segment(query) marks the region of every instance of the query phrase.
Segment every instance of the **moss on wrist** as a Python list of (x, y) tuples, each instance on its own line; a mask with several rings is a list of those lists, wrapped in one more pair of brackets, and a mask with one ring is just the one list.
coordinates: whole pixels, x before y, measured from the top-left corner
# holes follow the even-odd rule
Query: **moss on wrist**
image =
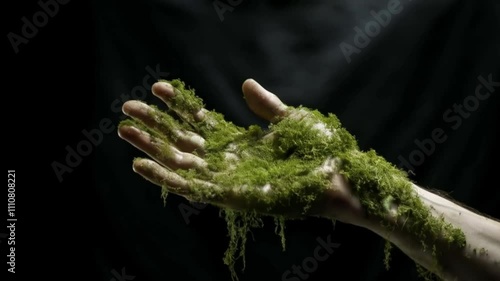
[[(290, 113), (302, 112), (303, 118), (286, 118), (264, 130), (257, 126), (242, 128), (224, 120), (221, 114), (211, 111), (207, 112), (204, 121), (198, 122), (184, 116), (185, 121), (190, 122), (193, 129), (205, 138), (205, 156), (210, 172), (205, 173), (189, 170), (177, 170), (178, 174), (191, 181), (194, 201), (209, 202), (219, 202), (226, 198), (237, 194), (246, 211), (223, 209), (221, 213), (228, 224), (229, 246), (223, 261), (230, 267), (233, 278), (237, 278), (234, 268), (235, 262), (240, 258), (244, 260), (246, 237), (251, 228), (262, 226), (261, 214), (281, 214), (276, 216), (277, 228), (284, 248), (284, 221), (287, 217), (283, 210), (297, 210), (303, 216), (308, 215), (314, 203), (324, 195), (326, 190), (331, 187), (331, 174), (316, 172), (328, 157), (336, 159), (336, 171), (345, 176), (352, 186), (354, 194), (358, 197), (368, 216), (380, 218), (381, 224), (390, 213), (390, 206), (396, 205), (396, 218), (406, 218), (403, 224), (388, 224), (384, 225), (388, 230), (401, 229), (416, 238), (425, 250), (434, 252), (435, 257), (439, 252), (440, 243), (444, 237), (445, 244), (461, 247), (465, 247), (465, 237), (462, 231), (441, 219), (433, 216), (414, 191), (411, 182), (405, 173), (371, 150), (364, 152), (360, 150), (354, 137), (341, 124), (335, 115), (329, 114), (325, 116), (318, 111), (300, 107), (289, 107)], [(203, 102), (179, 80), (168, 81), (177, 89), (172, 104), (177, 110), (193, 113), (201, 108)], [(194, 179), (207, 181), (216, 184), (218, 188), (208, 188)], [(239, 161), (226, 160), (226, 151), (238, 156)], [(172, 119), (161, 116), (162, 120), (168, 120), (170, 127)], [(388, 247), (385, 261), (389, 260)], [(264, 137), (270, 133), (274, 136), (269, 138)]]

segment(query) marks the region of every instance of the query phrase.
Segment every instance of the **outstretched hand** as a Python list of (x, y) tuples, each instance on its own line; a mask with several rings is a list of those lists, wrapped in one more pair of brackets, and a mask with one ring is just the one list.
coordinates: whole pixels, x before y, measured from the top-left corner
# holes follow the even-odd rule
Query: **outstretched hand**
[[(119, 136), (150, 156), (152, 159), (135, 159), (133, 165), (133, 170), (149, 181), (189, 200), (210, 203), (221, 207), (239, 210), (249, 210), (261, 213), (288, 217), (319, 216), (338, 219), (346, 223), (361, 224), (364, 212), (358, 199), (352, 194), (350, 184), (338, 171), (335, 157), (326, 157), (313, 169), (304, 171), (308, 166), (302, 166), (301, 157), (287, 158), (286, 154), (295, 153), (289, 149), (282, 151), (284, 142), (295, 142), (289, 136), (274, 129), (273, 125), (291, 121), (309, 126), (313, 133), (311, 137), (320, 139), (336, 137), (336, 130), (308, 111), (287, 106), (275, 95), (266, 90), (251, 78), (243, 83), (242, 89), (249, 108), (257, 115), (271, 122), (269, 131), (263, 132), (255, 128), (246, 130), (224, 120), (221, 115), (203, 108), (202, 100), (194, 100), (181, 96), (186, 93), (166, 82), (158, 82), (152, 86), (153, 94), (166, 103), (171, 111), (167, 113), (139, 101), (128, 101), (123, 106), (123, 112), (133, 119), (122, 124), (118, 129)], [(317, 175), (318, 179), (327, 181), (326, 188), (320, 189), (301, 179), (312, 177), (309, 175)], [(274, 166), (248, 166), (247, 158), (255, 160), (260, 158), (272, 161)], [(272, 151), (257, 150), (253, 143), (272, 143)], [(303, 171), (286, 173), (288, 167), (302, 167)], [(290, 190), (273, 184), (278, 181), (289, 184)], [(231, 183), (238, 183), (233, 186), (227, 186), (228, 178), (232, 179)], [(254, 180), (251, 176), (261, 173), (259, 180)], [(272, 170), (276, 167), (277, 172), (260, 171), (260, 169)], [(311, 147), (312, 151), (322, 147)], [(240, 176), (234, 176), (238, 171)]]

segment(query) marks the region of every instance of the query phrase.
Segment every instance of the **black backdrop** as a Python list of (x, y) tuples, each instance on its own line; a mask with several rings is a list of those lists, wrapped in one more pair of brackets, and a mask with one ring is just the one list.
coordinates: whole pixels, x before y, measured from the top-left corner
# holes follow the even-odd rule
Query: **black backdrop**
[[(130, 280), (230, 280), (230, 274), (221, 261), (228, 242), (224, 221), (213, 207), (197, 208), (187, 224), (180, 209), (189, 210), (189, 201), (170, 195), (164, 208), (158, 189), (131, 172), (131, 160), (142, 154), (117, 137), (116, 130), (101, 130), (101, 124), (114, 128), (123, 117), (118, 108), (122, 102), (135, 96), (151, 103), (160, 104), (153, 97), (143, 79), (158, 74), (162, 78), (181, 78), (197, 90), (209, 109), (216, 109), (238, 125), (264, 124), (246, 108), (240, 88), (245, 78), (253, 78), (291, 105), (302, 105), (337, 114), (346, 128), (356, 135), (363, 149), (373, 148), (391, 162), (408, 169), (401, 159), (412, 164), (412, 179), (421, 185), (443, 190), (454, 199), (491, 216), (499, 217), (500, 194), (494, 183), (496, 169), (493, 165), (498, 147), (498, 86), (483, 87), (476, 98), (476, 86), (485, 84), (478, 77), (500, 81), (500, 7), (496, 1), (441, 1), (437, 3), (416, 1), (358, 1), (219, 1), (236, 4), (220, 18), (212, 2), (152, 0), (144, 1), (96, 1), (89, 3), (75, 0), (64, 5), (28, 43), (20, 45), (17, 55), (7, 36), (7, 54), (13, 58), (6, 84), (7, 161), (18, 166), (18, 213), (26, 218), (19, 225), (18, 271), (22, 274), (35, 273), (55, 279), (73, 279), (88, 275), (89, 280), (112, 280), (125, 273)], [(397, 250), (393, 251), (390, 271), (385, 271), (383, 263), (383, 240), (367, 230), (339, 223), (334, 231), (330, 221), (312, 218), (287, 223), (287, 250), (283, 253), (271, 219), (264, 228), (254, 231), (255, 241), (248, 241), (246, 271), (239, 274), (241, 280), (284, 280), (283, 273), (311, 256), (318, 245), (317, 237), (341, 244), (306, 280), (417, 280), (414, 263)], [(29, 18), (41, 8), (36, 1), (11, 8), (6, 32), (22, 33), (22, 16)], [(354, 41), (358, 29), (373, 28), (374, 13), (394, 12), (389, 22), (361, 48)], [(68, 149), (77, 149), (88, 137), (81, 130), (102, 135), (81, 160), (67, 159)], [(416, 143), (426, 143), (439, 128), (447, 139), (427, 152)], [(341, 43), (360, 48), (347, 59), (342, 51)], [(73, 170), (58, 174), (53, 170), (55, 161)], [(453, 105), (464, 105), (462, 114)]]

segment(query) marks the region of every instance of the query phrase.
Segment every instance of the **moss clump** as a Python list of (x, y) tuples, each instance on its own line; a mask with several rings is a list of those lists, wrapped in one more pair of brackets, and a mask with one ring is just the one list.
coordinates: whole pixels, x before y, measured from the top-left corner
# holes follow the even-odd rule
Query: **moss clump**
[(195, 113), (204, 107), (202, 100), (196, 97), (194, 89), (187, 88), (184, 82), (178, 79), (170, 81), (164, 80), (163, 81), (170, 83), (174, 88), (176, 94), (171, 100), (170, 107), (175, 108), (183, 108), (185, 113), (181, 117), (190, 122), (194, 121), (193, 115), (191, 114)]
[[(276, 219), (276, 231), (282, 238), (282, 244), (285, 249), (284, 222), (287, 218), (304, 217), (314, 213), (315, 203), (323, 197), (326, 190), (332, 187), (331, 178), (333, 172), (339, 172), (348, 179), (368, 216), (379, 218), (382, 223), (391, 217), (396, 223), (385, 226), (390, 230), (401, 229), (415, 236), (425, 250), (433, 252), (438, 268), (439, 247), (465, 247), (464, 233), (442, 219), (434, 217), (415, 192), (407, 174), (382, 158), (373, 150), (361, 151), (354, 137), (342, 125), (334, 114), (324, 115), (317, 111), (301, 107), (289, 107), (290, 116), (264, 130), (257, 126), (243, 128), (225, 120), (222, 114), (206, 110), (202, 122), (191, 116), (203, 107), (203, 102), (179, 80), (167, 81), (176, 88), (176, 95), (169, 106), (183, 119), (179, 122), (157, 111), (159, 120), (166, 120), (166, 126), (189, 127), (206, 139), (204, 157), (208, 165), (208, 171), (190, 170), (177, 170), (178, 174), (190, 181), (192, 190), (191, 199), (195, 201), (213, 203), (223, 208), (222, 214), (227, 222), (230, 242), (223, 261), (230, 267), (233, 278), (237, 278), (234, 266), (238, 258), (244, 260), (246, 237), (251, 228), (263, 226), (259, 215), (273, 215)], [(324, 164), (326, 159), (334, 159), (335, 171), (319, 172), (317, 168)], [(387, 242), (385, 253), (387, 268), (389, 260), (391, 244)], [(210, 182), (217, 186), (209, 188), (198, 180)], [(152, 132), (156, 137), (162, 133)], [(238, 210), (225, 208), (229, 206)]]

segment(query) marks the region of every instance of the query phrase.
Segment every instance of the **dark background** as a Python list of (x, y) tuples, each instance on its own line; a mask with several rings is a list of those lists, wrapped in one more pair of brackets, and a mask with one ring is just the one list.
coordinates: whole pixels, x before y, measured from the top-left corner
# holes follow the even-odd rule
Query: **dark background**
[[(406, 159), (418, 148), (414, 141), (430, 138), (433, 129), (442, 128), (448, 137), (419, 165), (414, 165), (412, 180), (423, 186), (443, 190), (454, 199), (491, 216), (499, 217), (500, 191), (495, 187), (498, 140), (498, 88), (454, 130), (451, 122), (443, 119), (444, 113), (475, 93), (479, 74), (500, 82), (500, 9), (497, 1), (442, 1), (435, 3), (402, 0), (403, 12), (393, 16), (390, 24), (348, 63), (338, 46), (342, 41), (353, 45), (354, 27), (363, 27), (374, 18), (369, 12), (386, 9), (388, 1), (244, 1), (220, 20), (211, 1), (101, 1), (88, 2), (73, 0), (66, 4), (25, 44), (21, 44), (16, 55), (6, 35), (6, 78), (4, 92), (5, 151), (7, 169), (15, 167), (17, 176), (17, 278), (27, 274), (54, 279), (114, 280), (113, 271), (135, 276), (134, 280), (230, 280), (230, 274), (221, 261), (228, 242), (224, 223), (216, 208), (206, 207), (186, 223), (178, 207), (189, 202), (171, 195), (164, 208), (158, 189), (131, 172), (132, 158), (144, 155), (117, 137), (116, 130), (104, 134), (101, 142), (59, 181), (51, 165), (56, 161), (65, 165), (66, 145), (74, 149), (85, 137), (81, 131), (98, 129), (102, 119), (109, 118), (115, 127), (123, 116), (116, 110), (116, 99), (142, 84), (148, 66), (168, 74), (168, 79), (181, 78), (197, 90), (209, 109), (216, 109), (238, 125), (264, 124), (246, 108), (240, 88), (245, 78), (254, 78), (290, 105), (302, 105), (337, 114), (347, 129), (355, 135), (363, 149), (372, 148), (398, 166), (400, 155)], [(282, 253), (272, 220), (266, 220), (266, 227), (254, 231), (255, 240), (247, 243), (247, 267), (239, 280), (282, 280), (282, 273), (311, 255), (318, 244), (315, 238), (332, 235), (332, 240), (342, 245), (306, 280), (417, 280), (414, 263), (397, 250), (393, 251), (390, 271), (383, 267), (383, 240), (367, 230), (339, 223), (333, 232), (331, 221), (312, 218), (287, 223), (287, 250)], [(4, 10), (6, 34), (12, 32), (20, 35), (24, 16), (30, 19), (40, 8), (36, 1), (26, 1)], [(160, 105), (148, 91), (143, 100)], [(0, 247), (5, 259), (6, 243), (1, 242)]]

